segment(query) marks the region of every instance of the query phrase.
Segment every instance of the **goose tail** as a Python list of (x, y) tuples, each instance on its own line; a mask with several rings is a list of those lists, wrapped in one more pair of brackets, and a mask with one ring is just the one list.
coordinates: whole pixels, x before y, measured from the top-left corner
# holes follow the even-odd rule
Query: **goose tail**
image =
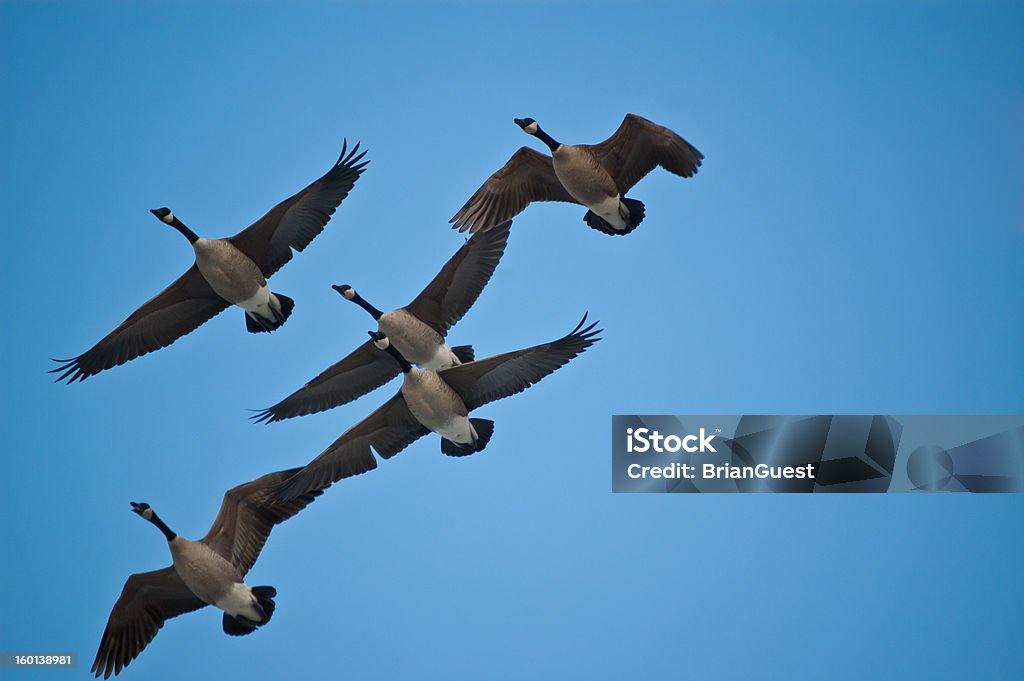
[(445, 455), (457, 457), (466, 456), (483, 450), (487, 445), (493, 434), (494, 426), (494, 421), (486, 419), (471, 418), (470, 422), (477, 439), (471, 444), (460, 444), (441, 437), (441, 450)]
[(589, 209), (583, 219), (586, 224), (592, 228), (605, 234), (616, 236), (629, 234), (642, 222), (645, 216), (645, 208), (643, 203), (637, 199), (622, 198), (619, 211), (626, 225), (621, 229), (615, 227), (606, 220)]
[(279, 293), (271, 293), (270, 309), (273, 319), (267, 319), (256, 313), (248, 311), (245, 312), (246, 328), (250, 333), (256, 333), (271, 332), (283, 325), (290, 315), (294, 307), (294, 301), (289, 297)]
[(255, 621), (241, 615), (232, 615), (225, 612), (223, 616), (223, 631), (230, 636), (243, 636), (249, 634), (270, 621), (276, 606), (274, 599), (277, 593), (275, 587), (265, 586), (253, 587), (251, 591), (257, 602), (257, 609), (263, 616), (262, 621)]

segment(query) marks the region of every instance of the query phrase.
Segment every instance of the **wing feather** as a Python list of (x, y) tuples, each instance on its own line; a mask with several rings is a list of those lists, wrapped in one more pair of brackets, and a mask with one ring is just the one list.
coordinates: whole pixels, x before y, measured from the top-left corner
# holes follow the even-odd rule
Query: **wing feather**
[(377, 464), (373, 451), (385, 458), (390, 458), (416, 440), (430, 432), (418, 422), (409, 410), (400, 391), (370, 415), (344, 433), (312, 461), (296, 473), (280, 490), (280, 497), (287, 499), (306, 494), (310, 490), (324, 489), (340, 479), (363, 473), (376, 468)]
[(475, 302), (493, 274), (506, 248), (511, 222), (507, 221), (485, 232), (474, 234), (454, 255), (428, 285), (405, 309), (410, 313), (444, 336), (453, 325), (458, 322)]
[(194, 264), (191, 268), (163, 291), (145, 303), (114, 330), (86, 352), (74, 358), (58, 361), (62, 364), (49, 372), (60, 374), (56, 381), (66, 380), (70, 383), (84, 380), (88, 377), (169, 345), (198, 327), (228, 307), (230, 303), (217, 295)]
[(619, 191), (624, 194), (658, 165), (681, 177), (690, 177), (696, 174), (704, 155), (673, 131), (634, 114), (627, 114), (618, 129), (605, 141), (590, 147), (593, 153), (615, 180)]
[(578, 203), (565, 189), (555, 174), (551, 157), (527, 147), (521, 147), (504, 166), (494, 173), (470, 198), (460, 210), (450, 221), (455, 229), (474, 232), (488, 230), (514, 217), (533, 201), (557, 201)]
[(301, 388), (271, 407), (263, 410), (254, 416), (256, 422), (273, 422), (285, 419), (319, 412), (348, 403), (388, 382), (400, 372), (398, 364), (385, 352), (376, 348), (372, 340), (368, 340), (347, 356), (325, 370)]
[(583, 328), (587, 318), (585, 314), (578, 326), (567, 335), (555, 341), (453, 367), (439, 372), (441, 376), (461, 397), (470, 411), (491, 402), (519, 393), (546, 377), (601, 339), (596, 336), (603, 330), (595, 329), (597, 321)]
[(108, 678), (121, 672), (153, 639), (166, 620), (201, 608), (207, 605), (190, 591), (172, 566), (155, 571), (130, 575), (111, 612), (98, 649), (91, 671), (98, 677)]
[(274, 494), (275, 490), (299, 472), (299, 467), (264, 475), (250, 482), (234, 487), (226, 492), (219, 512), (209, 531), (202, 541), (239, 568), (243, 577), (250, 569), (258, 557), (273, 527), (295, 515), (322, 494), (322, 489), (311, 489), (285, 501)]
[(230, 242), (251, 258), (268, 278), (293, 257), (292, 249), (302, 251), (324, 228), (337, 208), (348, 195), (369, 161), (360, 162), (366, 152), (358, 153), (359, 143), (349, 153), (346, 140), (338, 160), (327, 173), (304, 189), (273, 207), (266, 215), (238, 234), (230, 238)]

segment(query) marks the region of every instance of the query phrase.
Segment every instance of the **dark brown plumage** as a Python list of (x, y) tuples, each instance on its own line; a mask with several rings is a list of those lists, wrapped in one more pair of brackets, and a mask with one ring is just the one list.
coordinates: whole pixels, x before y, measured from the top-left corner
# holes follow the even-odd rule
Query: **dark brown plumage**
[[(283, 485), (280, 494), (285, 498), (323, 487), (344, 478), (374, 469), (377, 465), (373, 451), (387, 460), (430, 431), (414, 417), (400, 391), (372, 414), (351, 428)], [(570, 361), (599, 340), (595, 322), (585, 327), (586, 316), (568, 335), (555, 341), (465, 364), (436, 372), (456, 393), (470, 410), (523, 391)]]
[[(571, 145), (575, 159), (588, 159), (575, 173), (586, 182), (589, 175), (594, 186), (603, 185), (609, 177), (622, 197), (641, 179), (658, 166), (683, 177), (690, 177), (696, 174), (704, 155), (670, 129), (633, 114), (627, 114), (617, 130), (607, 140), (595, 145)], [(558, 201), (589, 205), (570, 193), (556, 173), (551, 157), (523, 146), (478, 189), (450, 221), (458, 231), (484, 231), (505, 220), (511, 219), (533, 201)]]
[[(79, 381), (153, 351), (166, 347), (229, 307), (231, 303), (215, 293), (194, 263), (185, 274), (160, 293), (145, 303), (109, 334), (86, 352), (72, 359), (56, 360), (62, 364), (49, 372), (60, 374), (56, 380)], [(238, 234), (225, 240), (251, 259), (267, 279), (293, 257), (292, 249), (301, 251), (321, 232), (331, 216), (355, 184), (367, 162), (359, 163), (366, 151), (357, 155), (358, 143), (349, 153), (346, 142), (337, 163), (323, 176), (298, 193), (279, 203), (260, 219)]]
[[(150, 643), (166, 620), (204, 607), (207, 603), (199, 599), (184, 583), (174, 567), (170, 566), (160, 570), (131, 574), (111, 612), (92, 667), (92, 672), (105, 678), (118, 674)], [(199, 543), (204, 544), (236, 566), (243, 577), (255, 563), (274, 525), (294, 516), (322, 493), (323, 488), (309, 488), (292, 499), (284, 500), (273, 495), (273, 491), (300, 469), (292, 469), (271, 473), (231, 489), (225, 493), (220, 510), (209, 531)]]
[[(475, 302), (495, 271), (507, 244), (511, 223), (507, 222), (486, 233), (472, 236), (448, 261), (417, 297), (403, 309), (444, 337), (453, 325), (462, 318)], [(388, 382), (399, 373), (399, 368), (387, 353), (376, 348), (371, 340), (364, 343), (344, 358), (319, 374), (304, 386), (276, 404), (258, 413), (254, 418), (258, 422), (272, 422), (318, 412), (345, 404)]]

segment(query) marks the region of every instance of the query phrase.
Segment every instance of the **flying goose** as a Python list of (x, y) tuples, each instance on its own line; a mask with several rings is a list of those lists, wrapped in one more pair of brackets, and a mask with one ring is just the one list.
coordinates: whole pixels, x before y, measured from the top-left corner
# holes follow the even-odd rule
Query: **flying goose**
[(91, 670), (98, 677), (119, 674), (153, 639), (166, 620), (212, 604), (223, 611), (223, 631), (232, 636), (246, 635), (268, 622), (274, 613), (276, 590), (270, 586), (248, 587), (243, 578), (257, 559), (273, 526), (295, 515), (322, 493), (322, 489), (308, 490), (288, 501), (279, 500), (270, 493), (300, 469), (293, 469), (268, 474), (226, 492), (219, 512), (206, 536), (198, 541), (190, 541), (173, 532), (156, 514), (149, 504), (131, 502), (132, 511), (157, 527), (167, 539), (174, 565), (159, 570), (130, 575), (110, 615)]
[(441, 452), (451, 456), (461, 456), (484, 450), (493, 432), (494, 421), (468, 417), (470, 412), (486, 404), (521, 392), (561, 367), (599, 340), (595, 322), (584, 328), (587, 316), (567, 335), (555, 341), (437, 371), (416, 368), (379, 332), (369, 332), (377, 347), (388, 352), (399, 365), (404, 375), (402, 387), (396, 395), (366, 418), (351, 428), (312, 461), (284, 483), (278, 493), (285, 499), (299, 496), (310, 490), (321, 489), (343, 478), (367, 472), (377, 467), (373, 451), (385, 459), (390, 458), (421, 437), (433, 431), (441, 436)]
[(113, 331), (86, 352), (74, 358), (56, 361), (63, 363), (49, 373), (61, 373), (57, 380), (73, 383), (173, 343), (233, 304), (244, 309), (247, 330), (254, 333), (274, 330), (284, 323), (292, 310), (293, 302), (290, 298), (270, 291), (266, 280), (293, 257), (292, 249), (301, 251), (321, 232), (333, 213), (355, 184), (367, 162), (358, 163), (367, 152), (358, 153), (358, 144), (348, 153), (346, 140), (337, 163), (323, 176), (300, 192), (278, 204), (251, 226), (231, 238), (207, 239), (199, 237), (167, 208), (153, 209), (152, 214), (187, 238), (195, 251), (195, 263), (169, 287), (144, 304)]
[(696, 175), (704, 155), (671, 130), (634, 114), (627, 114), (616, 132), (604, 142), (594, 145), (566, 145), (558, 142), (540, 128), (533, 118), (513, 119), (525, 132), (542, 140), (552, 152), (551, 157), (523, 146), (482, 185), (450, 221), (460, 231), (483, 231), (518, 214), (534, 201), (561, 201), (581, 204), (589, 209), (583, 218), (587, 225), (605, 234), (614, 235), (628, 234), (639, 225), (645, 214), (643, 202), (624, 196), (635, 184), (657, 166), (684, 177)]
[[(506, 248), (511, 221), (507, 221), (487, 232), (474, 235), (460, 248), (428, 285), (409, 305), (389, 312), (382, 312), (366, 301), (350, 285), (332, 286), (339, 294), (366, 310), (378, 323), (378, 330), (387, 336), (403, 356), (423, 369), (443, 369), (473, 360), (472, 346), (449, 347), (445, 340), (446, 333), (472, 306), (491, 277)], [(301, 388), (275, 405), (260, 412), (253, 417), (258, 422), (271, 422), (322, 411), (347, 403), (391, 380), (401, 369), (386, 352), (375, 347), (373, 340), (368, 340), (347, 356), (324, 371)]]

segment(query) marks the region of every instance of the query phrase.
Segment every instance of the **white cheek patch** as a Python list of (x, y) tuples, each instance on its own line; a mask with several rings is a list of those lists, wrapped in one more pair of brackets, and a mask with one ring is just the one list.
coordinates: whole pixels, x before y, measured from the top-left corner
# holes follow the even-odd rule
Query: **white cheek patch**
[(532, 122), (523, 128), (526, 133), (531, 134), (535, 134), (538, 130), (538, 125), (536, 122)]
[(347, 300), (353, 300), (356, 294), (355, 290), (351, 288), (344, 290), (343, 295)]
[(174, 215), (173, 212), (168, 212), (165, 216), (161, 218), (165, 223), (169, 224), (173, 223), (174, 219)]

